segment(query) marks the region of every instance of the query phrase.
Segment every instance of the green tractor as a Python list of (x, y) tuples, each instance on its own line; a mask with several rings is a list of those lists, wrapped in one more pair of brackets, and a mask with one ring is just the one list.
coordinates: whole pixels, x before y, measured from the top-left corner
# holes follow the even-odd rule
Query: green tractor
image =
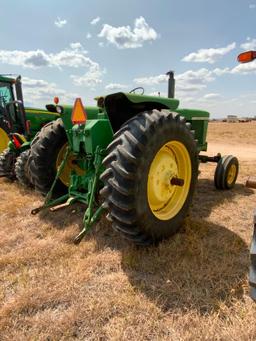
[[(254, 216), (254, 220), (253, 224), (254, 228), (250, 252), (250, 262), (251, 260), (250, 266), (249, 277), (250, 293), (251, 297), (255, 302), (256, 300), (256, 212), (255, 210)], [(241, 53), (237, 58), (239, 63), (246, 63), (251, 62), (256, 59), (256, 51), (246, 51), (248, 52)], [(256, 189), (256, 177), (251, 177), (246, 181), (246, 186), (250, 188)]]
[[(55, 178), (52, 171), (46, 167), (41, 156), (45, 139), (43, 135), (32, 145), (28, 166), (30, 175), (39, 191), (46, 187), (46, 178), (52, 181), (48, 186), (49, 190), (44, 203), (41, 207), (32, 210), (31, 214), (36, 214), (47, 207), (52, 211), (68, 206), (76, 202), (81, 202), (87, 205), (83, 220), (83, 228), (73, 242), (78, 243), (105, 211), (114, 229), (138, 245), (150, 245), (169, 237), (177, 232), (188, 213), (198, 178), (198, 167), (200, 162), (216, 162), (215, 184), (218, 189), (229, 189), (234, 186), (238, 172), (238, 161), (235, 157), (218, 155), (211, 157), (200, 154), (208, 149), (206, 139), (209, 115), (206, 111), (179, 108), (179, 100), (174, 98), (174, 81), (173, 72), (169, 72), (169, 98), (148, 96), (133, 90), (129, 93), (120, 92), (97, 98), (97, 107), (83, 107), (81, 99), (77, 99), (73, 108), (64, 106), (56, 106), (56, 111), (61, 112), (61, 117), (68, 140), (66, 151)], [(55, 195), (55, 190), (67, 164), (72, 164), (73, 168), (70, 177), (68, 192), (58, 196)], [(42, 178), (38, 177), (38, 169), (46, 175)], [(56, 156), (51, 156), (56, 162)], [(57, 121), (51, 125), (57, 125)]]
[(21, 77), (14, 78), (6, 76), (0, 75), (0, 158), (0, 175), (12, 179), (16, 178), (24, 185), (30, 185), (30, 180), (27, 173), (27, 169), (26, 165), (30, 151), (30, 143), (37, 133), (38, 134), (42, 127), (57, 119), (60, 115), (56, 112), (51, 112), (51, 105), (46, 107), (50, 109), (45, 110), (30, 108), (24, 108), (23, 101)]

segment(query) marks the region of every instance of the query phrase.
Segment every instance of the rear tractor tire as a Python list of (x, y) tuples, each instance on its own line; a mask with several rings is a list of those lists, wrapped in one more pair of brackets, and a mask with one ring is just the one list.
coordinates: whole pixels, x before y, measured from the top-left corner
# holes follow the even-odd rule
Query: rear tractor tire
[(232, 189), (234, 186), (236, 182), (239, 171), (239, 163), (237, 158), (231, 155), (226, 155), (228, 156), (223, 156), (219, 161), (216, 168), (214, 177), (214, 181), (216, 189), (223, 190)]
[(186, 123), (185, 119), (175, 113), (154, 110), (139, 114), (124, 124), (118, 132), (114, 134), (114, 139), (107, 149), (108, 154), (103, 162), (106, 169), (101, 176), (104, 186), (101, 192), (104, 199), (103, 205), (108, 211), (107, 218), (112, 221), (112, 225), (115, 230), (122, 233), (124, 237), (139, 245), (147, 245), (154, 244), (176, 233), (187, 215), (197, 180), (198, 168), (198, 157), (194, 132), (190, 130), (190, 124)]
[[(28, 170), (29, 176), (36, 190), (43, 195), (46, 195), (50, 189), (54, 180), (59, 166), (64, 157), (68, 141), (62, 120), (58, 119), (51, 122), (44, 126), (36, 137), (37, 138), (31, 142), (31, 149), (28, 161)], [(73, 163), (74, 159), (71, 154), (67, 161), (67, 163), (60, 177), (57, 181), (54, 191), (54, 196), (65, 194), (69, 185), (70, 174), (72, 169), (76, 169), (79, 173), (78, 167)]]
[(24, 186), (27, 187), (33, 187), (32, 182), (31, 184), (30, 178), (28, 172), (28, 159), (30, 154), (30, 150), (28, 149), (20, 154), (15, 164), (15, 171), (16, 177), (19, 183)]
[(16, 157), (16, 153), (8, 148), (7, 147), (0, 155), (0, 177), (5, 177), (9, 179), (10, 180), (15, 180), (15, 167)]

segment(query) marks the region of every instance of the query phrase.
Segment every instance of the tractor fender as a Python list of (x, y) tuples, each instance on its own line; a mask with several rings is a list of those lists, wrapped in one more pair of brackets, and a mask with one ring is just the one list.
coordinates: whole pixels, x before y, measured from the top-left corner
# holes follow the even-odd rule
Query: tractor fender
[(123, 124), (130, 119), (139, 113), (155, 109), (159, 110), (166, 109), (173, 111), (177, 108), (179, 104), (179, 100), (171, 98), (158, 97), (154, 96), (149, 96), (127, 93), (119, 92), (113, 94), (107, 95), (104, 99), (104, 106), (111, 124), (112, 128), (114, 132), (118, 131)]

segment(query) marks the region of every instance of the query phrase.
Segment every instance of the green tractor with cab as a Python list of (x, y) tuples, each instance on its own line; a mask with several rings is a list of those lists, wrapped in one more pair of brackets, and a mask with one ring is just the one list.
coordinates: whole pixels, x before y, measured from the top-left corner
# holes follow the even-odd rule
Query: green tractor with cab
[[(51, 111), (52, 105), (47, 105), (45, 110), (33, 108), (24, 108), (23, 101), (21, 75), (15, 78), (8, 76), (0, 75), (0, 159), (0, 176), (6, 177), (12, 180), (13, 179), (17, 178), (20, 183), (27, 186), (32, 185), (27, 173), (27, 162), (30, 151), (30, 144), (37, 134), (38, 136), (41, 128), (47, 126), (50, 122), (54, 121), (60, 117), (59, 113)], [(57, 104), (58, 99), (54, 98)], [(59, 152), (62, 153), (61, 146)]]
[[(169, 72), (169, 98), (143, 95), (135, 89), (128, 93), (119, 92), (97, 98), (97, 107), (84, 107), (80, 98), (76, 100), (73, 107), (57, 105), (54, 110), (60, 113), (61, 118), (42, 129), (36, 141), (32, 143), (28, 164), (29, 173), (35, 188), (46, 195), (44, 204), (30, 212), (36, 214), (47, 208), (53, 211), (70, 205), (76, 202), (84, 203), (87, 207), (83, 219), (83, 228), (73, 241), (78, 244), (104, 212), (112, 223), (112, 227), (126, 238), (138, 245), (150, 245), (169, 237), (178, 231), (189, 210), (198, 178), (200, 162), (213, 162), (217, 164), (215, 175), (215, 185), (217, 189), (231, 189), (235, 184), (239, 168), (237, 158), (231, 155), (222, 157), (218, 154), (212, 157), (200, 154), (208, 149), (206, 140), (209, 115), (206, 111), (180, 108), (178, 100), (174, 98), (174, 79), (173, 72)], [(57, 133), (60, 127), (65, 130), (68, 142), (56, 175), (52, 166), (58, 159), (55, 148), (58, 144)], [(61, 177), (65, 174), (67, 165), (71, 168), (68, 191), (61, 192), (59, 186)], [(52, 148), (46, 152), (51, 140)]]

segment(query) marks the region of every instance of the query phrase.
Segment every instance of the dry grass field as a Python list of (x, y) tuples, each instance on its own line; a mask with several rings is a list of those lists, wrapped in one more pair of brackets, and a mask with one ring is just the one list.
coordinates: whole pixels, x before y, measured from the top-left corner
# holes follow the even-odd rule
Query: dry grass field
[(124, 240), (113, 230), (104, 217), (79, 246), (74, 246), (70, 240), (79, 230), (83, 212), (83, 206), (77, 206), (54, 213), (44, 213), (35, 217), (30, 215), (30, 210), (40, 204), (41, 198), (35, 194), (0, 178), (0, 340), (137, 340), (256, 340), (256, 306), (248, 296), (248, 275), (249, 247), (252, 231), (252, 214), (256, 204), (256, 192), (243, 186), (248, 175), (256, 172), (256, 124), (250, 123), (227, 124), (223, 123), (209, 123), (209, 152), (233, 153), (239, 157), (241, 165), (237, 186), (232, 191), (220, 192), (213, 187), (214, 164), (202, 165), (198, 186), (190, 214), (180, 233), (156, 247), (144, 249), (135, 247)]

